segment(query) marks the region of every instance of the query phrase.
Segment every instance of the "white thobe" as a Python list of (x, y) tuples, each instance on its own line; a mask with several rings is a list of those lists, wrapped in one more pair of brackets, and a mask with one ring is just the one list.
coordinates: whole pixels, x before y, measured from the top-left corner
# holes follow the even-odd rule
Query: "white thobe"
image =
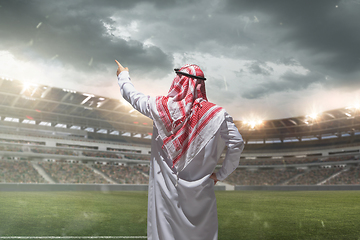
[[(214, 182), (210, 177), (216, 166), (221, 154), (227, 145), (227, 151), (222, 166), (216, 174), (219, 181), (223, 180), (231, 173), (235, 170), (239, 163), (240, 155), (244, 146), (243, 140), (231, 117), (226, 112), (224, 121), (217, 132), (207, 144), (182, 171), (178, 173), (178, 178), (175, 170), (172, 166), (172, 162), (162, 148), (163, 143), (158, 134), (156, 127), (153, 128), (153, 133), (151, 145), (151, 157), (149, 178), (148, 197), (147, 235), (149, 240), (208, 240), (217, 239), (218, 235), (218, 226), (216, 200), (214, 190)], [(122, 71), (118, 77), (118, 81), (122, 95), (136, 110), (152, 119), (151, 112), (156, 111), (155, 98), (142, 94), (135, 89), (130, 80), (128, 71)]]

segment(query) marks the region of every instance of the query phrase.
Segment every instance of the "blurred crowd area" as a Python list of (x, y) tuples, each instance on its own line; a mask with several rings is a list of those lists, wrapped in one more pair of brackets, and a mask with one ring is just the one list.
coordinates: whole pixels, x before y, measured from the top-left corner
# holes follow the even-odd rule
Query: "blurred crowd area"
[[(135, 149), (109, 148), (105, 151), (98, 150), (96, 146), (86, 146), (63, 144), (52, 147), (46, 146), (44, 141), (28, 141), (22, 140), (0, 139), (0, 183), (59, 183), (82, 184), (148, 184), (150, 154), (143, 154)], [(360, 161), (359, 152), (349, 154), (340, 154), (335, 156), (321, 157), (308, 156), (276, 158), (265, 157), (256, 159), (240, 159), (240, 166), (224, 182), (234, 185), (314, 185), (321, 184), (328, 185), (351, 184), (360, 184), (359, 175), (359, 167)], [(144, 163), (139, 164), (139, 160), (143, 159)], [(223, 160), (219, 160), (219, 166)]]
[[(115, 165), (109, 166), (100, 164), (90, 165), (78, 163), (68, 163), (60, 161), (50, 162), (32, 162), (24, 160), (0, 160), (0, 183), (49, 183), (46, 179), (45, 174), (55, 183), (80, 184), (148, 184), (149, 166), (127, 166)], [(37, 169), (33, 166), (38, 165)]]
[(326, 182), (325, 184), (328, 185), (345, 185), (349, 184), (351, 185), (356, 184), (360, 184), (360, 176), (359, 178), (360, 172), (360, 166), (351, 166), (346, 172), (346, 174), (340, 174)]
[(100, 165), (94, 165), (94, 167), (112, 179), (119, 183), (130, 184), (148, 184), (148, 182), (149, 166), (132, 166)]
[(3, 183), (44, 183), (46, 182), (44, 178), (35, 170), (30, 162), (26, 161), (16, 161), (12, 160), (14, 161), (0, 161), (0, 182)]
[(304, 173), (304, 170), (293, 169), (275, 170), (276, 169), (270, 170), (256, 170), (236, 169), (225, 181), (233, 185), (279, 185), (297, 175)]
[(248, 186), (267, 185), (317, 185), (335, 185), (356, 184), (360, 184), (360, 166), (342, 167), (341, 166), (335, 167), (328, 167), (304, 169), (293, 169), (289, 168), (281, 169), (258, 169), (254, 170), (236, 169), (225, 181), (232, 185), (244, 185)]
[(40, 162), (39, 164), (52, 179), (57, 183), (76, 183), (107, 184), (108, 182), (101, 176), (97, 174), (85, 165), (81, 164), (60, 163), (56, 162), (50, 163), (52, 162)]
[[(55, 183), (86, 184), (148, 184), (149, 176), (149, 165), (119, 165), (99, 163), (97, 164), (69, 163), (62, 160), (50, 162), (44, 161), (30, 161), (18, 159), (19, 160), (0, 160), (0, 183), (49, 183), (46, 179), (44, 175), (46, 175)], [(350, 166), (342, 165), (321, 165), (323, 166), (294, 168), (237, 168), (224, 182), (233, 185), (245, 185), (249, 186), (264, 185), (332, 185), (360, 184), (360, 165), (354, 165)]]

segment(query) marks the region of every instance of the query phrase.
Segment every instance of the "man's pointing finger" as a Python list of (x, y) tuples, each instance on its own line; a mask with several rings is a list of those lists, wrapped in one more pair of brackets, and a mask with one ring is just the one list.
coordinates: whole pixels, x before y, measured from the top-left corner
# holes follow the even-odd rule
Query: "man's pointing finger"
[(119, 67), (123, 68), (123, 67), (116, 59), (115, 61)]

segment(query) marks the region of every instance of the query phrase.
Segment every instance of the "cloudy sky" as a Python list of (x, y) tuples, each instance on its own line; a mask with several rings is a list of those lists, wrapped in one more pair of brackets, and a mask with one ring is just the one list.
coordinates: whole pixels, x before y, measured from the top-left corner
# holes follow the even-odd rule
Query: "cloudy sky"
[(49, 0), (0, 0), (0, 75), (24, 81), (64, 88), (120, 99), (115, 73), (117, 68), (113, 59), (118, 59), (123, 65), (129, 67), (132, 80), (137, 89), (149, 95), (166, 95), (174, 75), (173, 68), (189, 63), (199, 64), (208, 79), (206, 83), (209, 100), (223, 106), (237, 120), (275, 119), (309, 114), (313, 111), (323, 111), (356, 104), (360, 99), (360, 0), (195, 0), (100, 0), (65, 0), (61, 1)]

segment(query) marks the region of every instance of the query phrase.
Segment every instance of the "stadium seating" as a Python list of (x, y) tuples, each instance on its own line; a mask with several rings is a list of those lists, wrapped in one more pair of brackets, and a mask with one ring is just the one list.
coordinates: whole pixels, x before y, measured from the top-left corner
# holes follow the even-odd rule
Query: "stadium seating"
[[(131, 110), (118, 100), (64, 90), (53, 87), (38, 87), (33, 89), (34, 96), (25, 96), (22, 82), (3, 79), (0, 95), (4, 101), (0, 102), (0, 183), (47, 183), (44, 173), (55, 183), (88, 184), (147, 184), (149, 179), (150, 143), (152, 124), (150, 120)], [(227, 183), (234, 185), (259, 186), (272, 185), (337, 185), (360, 184), (360, 130), (359, 111), (347, 108), (326, 111), (315, 121), (304, 116), (264, 121), (253, 127), (243, 121), (234, 121), (245, 141), (245, 148), (238, 168), (226, 179)], [(219, 160), (219, 165), (224, 161), (224, 156)], [(38, 166), (44, 170), (39, 172)]]
[(346, 185), (350, 184), (351, 185), (356, 184), (360, 184), (360, 166), (351, 166), (351, 167), (347, 169), (342, 173), (336, 176), (325, 183), (327, 185)]
[(25, 161), (9, 160), (0, 160), (0, 182), (3, 183), (45, 183), (45, 181), (32, 166), (29, 162)]
[(95, 173), (85, 165), (81, 164), (73, 164), (57, 162), (52, 163), (48, 162), (40, 162), (39, 164), (45, 171), (55, 182), (60, 183), (81, 183), (104, 184), (109, 183), (105, 179)]
[(225, 181), (233, 185), (247, 185), (251, 186), (258, 185), (281, 185), (288, 180), (295, 176), (304, 172), (304, 170), (298, 169), (300, 170), (295, 169), (267, 170), (254, 170), (236, 169)]
[(288, 185), (315, 185), (320, 183), (333, 175), (338, 172), (342, 170), (341, 168), (320, 168), (316, 169), (311, 169), (298, 177), (291, 180), (286, 184)]
[(100, 165), (94, 165), (94, 167), (98, 169), (112, 179), (119, 183), (130, 184), (147, 184), (148, 182), (149, 167), (147, 166), (132, 166)]

